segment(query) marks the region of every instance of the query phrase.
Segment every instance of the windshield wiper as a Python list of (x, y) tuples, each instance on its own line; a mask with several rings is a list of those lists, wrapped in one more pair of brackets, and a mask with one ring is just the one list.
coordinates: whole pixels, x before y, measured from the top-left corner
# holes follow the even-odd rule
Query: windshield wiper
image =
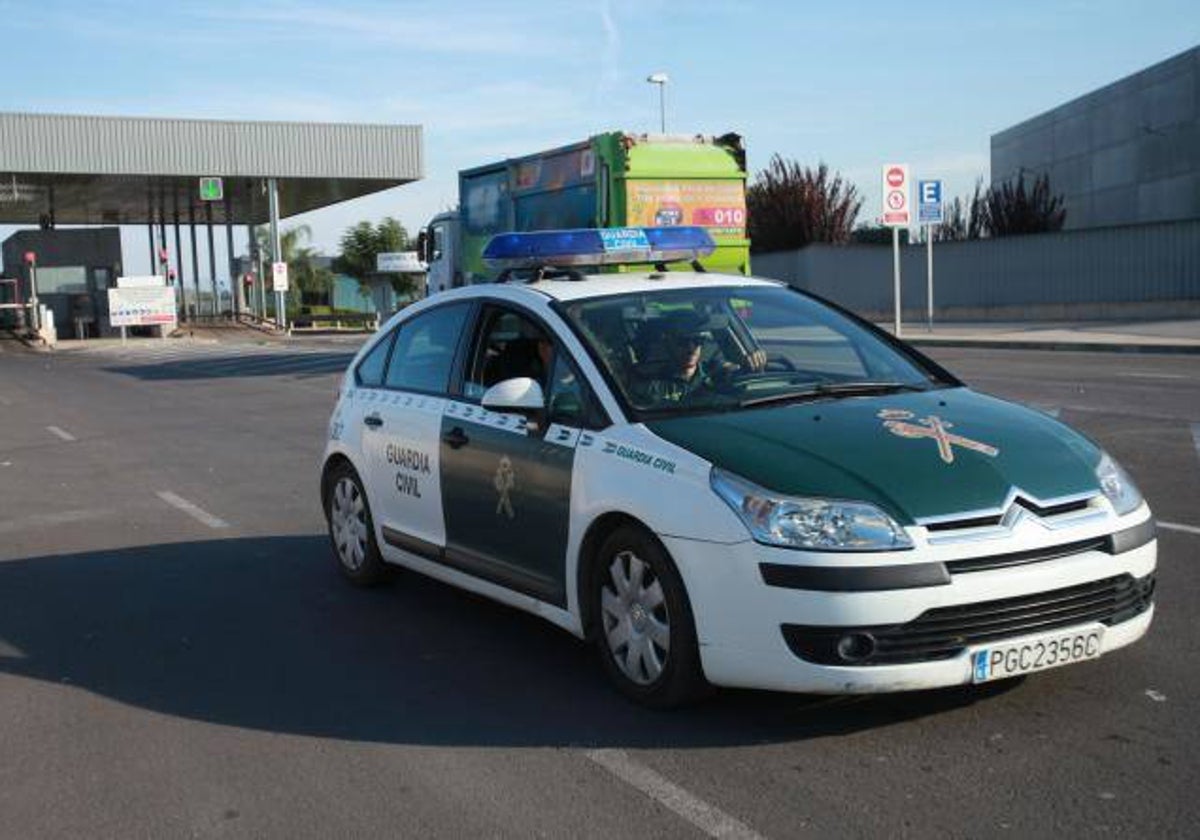
[(829, 396), (836, 397), (875, 395), (905, 391), (921, 391), (926, 390), (925, 386), (895, 381), (852, 381), (835, 383), (825, 382), (817, 383), (811, 387), (798, 391), (791, 391), (744, 400), (740, 403), (740, 407), (752, 407), (774, 403), (811, 400)]

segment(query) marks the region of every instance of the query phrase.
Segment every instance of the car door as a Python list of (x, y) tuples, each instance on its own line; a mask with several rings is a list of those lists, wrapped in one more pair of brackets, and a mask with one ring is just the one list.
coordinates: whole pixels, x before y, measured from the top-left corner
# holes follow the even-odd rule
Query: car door
[(381, 550), (401, 549), (427, 557), (439, 557), (445, 542), (439, 463), (441, 415), (445, 408), (447, 390), (471, 304), (460, 301), (428, 309), (398, 325), (381, 387), (363, 398), (360, 405), (363, 427), (363, 448), (368, 466), (368, 494), (377, 528)]
[[(528, 313), (510, 306), (492, 305), (484, 308), (463, 371), (462, 399), (451, 401), (442, 417), (441, 476), (446, 528), (446, 562), (473, 574), (565, 608), (565, 560), (570, 510), (571, 478), (581, 422), (595, 423), (581, 411), (571, 412), (583, 405), (593, 410), (595, 400), (586, 395), (584, 383), (548, 328)], [(497, 381), (525, 375), (540, 380), (552, 408), (557, 403), (563, 410), (548, 412), (537, 429), (519, 415), (487, 411), (478, 404), (485, 390)], [(576, 422), (573, 427), (558, 420)]]

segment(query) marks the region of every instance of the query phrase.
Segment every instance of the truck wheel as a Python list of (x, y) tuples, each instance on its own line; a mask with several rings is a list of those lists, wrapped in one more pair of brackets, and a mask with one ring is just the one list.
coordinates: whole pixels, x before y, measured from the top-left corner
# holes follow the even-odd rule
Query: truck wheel
[(653, 708), (670, 708), (693, 702), (705, 694), (709, 687), (702, 674), (692, 613), (681, 578), (666, 553), (651, 535), (633, 526), (621, 526), (601, 543), (591, 577), (590, 593), (592, 613), (597, 618), (595, 640), (604, 669), (617, 688), (630, 699)]
[(357, 473), (349, 463), (342, 463), (334, 467), (326, 486), (325, 509), (331, 543), (340, 571), (355, 584), (369, 587), (385, 579), (387, 570), (376, 543), (369, 504)]

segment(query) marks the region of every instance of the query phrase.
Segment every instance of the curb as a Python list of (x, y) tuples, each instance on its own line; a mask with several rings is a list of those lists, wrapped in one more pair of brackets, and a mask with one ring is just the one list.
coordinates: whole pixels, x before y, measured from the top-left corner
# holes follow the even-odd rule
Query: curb
[(902, 337), (902, 341), (916, 347), (937, 347), (999, 349), (1015, 349), (1053, 351), (1101, 352), (1131, 354), (1200, 354), (1200, 345), (1150, 344), (1126, 344), (1098, 342), (1049, 340), (1021, 340), (950, 338), (942, 339)]

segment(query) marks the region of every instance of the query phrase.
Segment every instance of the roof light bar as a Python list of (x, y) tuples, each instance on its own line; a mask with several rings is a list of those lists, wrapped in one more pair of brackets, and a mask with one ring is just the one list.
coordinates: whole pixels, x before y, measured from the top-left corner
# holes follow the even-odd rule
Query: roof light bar
[(528, 268), (546, 266), (600, 265), (692, 261), (711, 254), (715, 249), (715, 243), (703, 227), (675, 226), (558, 230), (500, 234), (493, 237), (484, 249), (483, 259), (492, 268)]

